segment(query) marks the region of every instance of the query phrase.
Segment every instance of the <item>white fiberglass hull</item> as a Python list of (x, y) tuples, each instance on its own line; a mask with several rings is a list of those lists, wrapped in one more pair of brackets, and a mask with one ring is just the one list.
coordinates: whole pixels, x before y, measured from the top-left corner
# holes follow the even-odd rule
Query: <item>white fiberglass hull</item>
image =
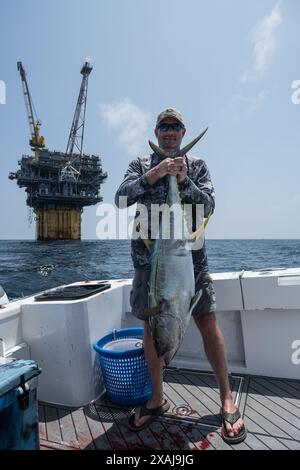
[[(48, 301), (38, 302), (32, 297), (9, 303), (0, 310), (0, 355), (7, 357), (29, 357), (37, 361), (42, 370), (39, 380), (38, 396), (42, 401), (70, 406), (79, 406), (84, 405), (97, 398), (103, 390), (101, 376), (92, 343), (114, 329), (140, 326), (141, 322), (134, 318), (130, 312), (129, 296), (132, 284), (132, 279), (112, 280), (110, 289), (81, 300)], [(230, 372), (296, 379), (300, 379), (300, 268), (268, 271), (224, 273), (213, 274), (217, 303), (217, 317), (225, 338)], [(198, 330), (191, 321), (181, 347), (170, 366), (202, 370), (209, 369)]]

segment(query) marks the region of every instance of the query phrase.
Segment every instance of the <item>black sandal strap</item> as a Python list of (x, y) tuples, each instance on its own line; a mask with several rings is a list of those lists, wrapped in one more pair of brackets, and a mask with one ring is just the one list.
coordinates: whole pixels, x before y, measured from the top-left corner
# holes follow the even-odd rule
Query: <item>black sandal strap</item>
[(157, 413), (161, 407), (155, 408), (150, 408), (152, 409), (147, 408), (146, 404), (143, 404), (141, 407), (139, 415), (140, 418), (144, 416), (151, 416)]
[(237, 422), (240, 417), (241, 419), (241, 415), (239, 410), (238, 409), (233, 413), (229, 413), (221, 409), (221, 413), (222, 419), (226, 421), (232, 425), (236, 422)]

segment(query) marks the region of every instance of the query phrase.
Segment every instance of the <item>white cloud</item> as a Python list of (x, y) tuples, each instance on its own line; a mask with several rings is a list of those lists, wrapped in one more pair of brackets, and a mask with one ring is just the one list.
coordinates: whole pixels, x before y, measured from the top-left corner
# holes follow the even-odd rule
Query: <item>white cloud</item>
[(277, 29), (282, 22), (282, 15), (280, 7), (280, 3), (277, 3), (270, 14), (259, 21), (253, 29), (251, 37), (251, 41), (253, 48), (253, 62), (251, 66), (241, 77), (241, 81), (244, 82), (261, 77), (271, 64), (276, 48), (276, 38), (275, 33)]
[(240, 120), (246, 118), (254, 112), (261, 108), (268, 94), (269, 93), (265, 91), (261, 91), (255, 96), (244, 96), (240, 94), (234, 95), (229, 105), (227, 110), (225, 111), (227, 115), (231, 115), (234, 120)]
[(139, 108), (128, 96), (122, 101), (110, 104), (104, 104), (100, 106), (101, 115), (108, 128), (117, 132), (117, 140), (124, 148), (130, 156), (135, 157), (143, 150), (147, 141), (147, 132), (151, 117), (149, 113)]

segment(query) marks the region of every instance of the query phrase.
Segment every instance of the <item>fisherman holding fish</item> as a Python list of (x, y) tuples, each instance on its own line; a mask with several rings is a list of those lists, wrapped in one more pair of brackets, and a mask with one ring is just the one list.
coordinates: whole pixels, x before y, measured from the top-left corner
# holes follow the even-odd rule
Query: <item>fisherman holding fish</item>
[[(234, 404), (228, 378), (227, 359), (224, 339), (215, 317), (216, 304), (213, 283), (209, 272), (203, 232), (206, 224), (215, 207), (215, 199), (214, 190), (206, 163), (202, 160), (186, 154), (205, 133), (207, 129), (188, 145), (181, 150), (181, 143), (186, 131), (181, 113), (172, 108), (166, 108), (158, 115), (154, 132), (158, 142), (158, 146), (149, 141), (153, 154), (132, 160), (115, 197), (116, 206), (121, 207), (128, 206), (138, 202), (136, 218), (139, 216), (139, 207), (146, 207), (147, 219), (151, 220), (151, 211), (159, 205), (169, 207), (179, 206), (179, 214), (183, 204), (191, 205), (192, 209), (191, 214), (192, 237), (186, 233), (182, 237), (174, 236), (174, 229), (169, 237), (163, 237), (161, 216), (158, 228), (158, 236), (155, 240), (151, 239), (151, 223), (145, 234), (138, 223), (139, 237), (133, 237), (131, 243), (131, 254), (135, 270), (130, 300), (133, 315), (144, 321), (144, 349), (153, 390), (151, 399), (146, 403), (136, 408), (130, 416), (128, 425), (131, 430), (139, 431), (145, 428), (154, 419), (168, 410), (171, 405), (163, 398), (163, 367), (168, 364), (176, 353), (182, 340), (191, 315), (202, 335), (205, 352), (218, 381), (220, 391), (222, 426), (221, 436), (225, 441), (232, 444), (240, 442), (246, 438), (246, 429), (239, 411)], [(197, 230), (196, 223), (197, 204), (203, 208), (204, 221)], [(191, 241), (195, 242), (202, 235), (202, 243), (191, 248)]]

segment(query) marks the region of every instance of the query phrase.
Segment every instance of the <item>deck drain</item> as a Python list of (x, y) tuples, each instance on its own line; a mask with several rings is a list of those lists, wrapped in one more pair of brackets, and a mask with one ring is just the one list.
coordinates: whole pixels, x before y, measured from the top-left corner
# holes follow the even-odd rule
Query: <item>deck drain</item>
[(195, 413), (195, 409), (194, 411), (190, 406), (186, 404), (176, 406), (173, 410), (173, 414), (177, 416), (190, 416), (190, 415)]

